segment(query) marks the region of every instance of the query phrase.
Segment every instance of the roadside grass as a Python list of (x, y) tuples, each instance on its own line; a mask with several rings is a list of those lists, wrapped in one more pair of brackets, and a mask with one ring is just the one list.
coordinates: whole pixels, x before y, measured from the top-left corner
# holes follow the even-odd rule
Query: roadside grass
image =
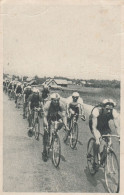
[[(116, 103), (117, 104), (116, 108), (120, 113), (120, 89), (116, 88), (115, 89), (113, 88), (97, 88), (85, 87), (83, 87), (81, 88), (76, 89), (75, 87), (75, 91), (78, 91), (81, 97), (83, 98), (84, 102), (84, 103), (95, 106), (96, 105), (102, 101), (107, 98), (109, 98), (113, 99)], [(61, 96), (66, 98), (67, 97), (68, 97), (73, 93), (74, 89), (73, 90), (69, 88), (67, 88), (62, 91), (57, 91)], [(54, 92), (56, 91), (52, 91), (50, 92)]]

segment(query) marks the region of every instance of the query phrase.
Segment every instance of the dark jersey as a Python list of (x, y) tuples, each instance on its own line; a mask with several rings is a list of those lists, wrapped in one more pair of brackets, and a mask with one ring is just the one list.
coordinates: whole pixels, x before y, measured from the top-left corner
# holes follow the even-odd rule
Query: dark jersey
[(99, 131), (101, 134), (108, 133), (112, 132), (111, 131), (109, 125), (109, 121), (115, 118), (113, 116), (113, 111), (115, 116), (116, 115), (115, 110), (113, 110), (108, 114), (104, 114), (103, 109), (104, 108), (97, 107), (99, 108), (95, 108), (91, 111), (91, 115), (89, 117), (89, 124), (91, 131), (92, 129), (92, 118), (94, 114), (97, 118), (97, 127), (96, 127)]
[(22, 91), (22, 87), (20, 86), (19, 85), (16, 89), (16, 93), (19, 94), (20, 93), (21, 95)]
[(34, 94), (31, 94), (28, 99), (29, 102), (31, 102), (31, 109), (33, 109), (35, 107), (39, 107), (39, 102), (43, 101), (42, 100), (41, 96), (37, 95), (39, 96), (35, 96)]
[(12, 89), (12, 84), (10, 83), (8, 87), (8, 89)]
[(42, 94), (42, 98), (45, 99), (48, 97), (49, 91), (48, 89), (43, 89)]
[(26, 88), (24, 89), (25, 99), (26, 101), (32, 93), (32, 92), (31, 88), (30, 90)]

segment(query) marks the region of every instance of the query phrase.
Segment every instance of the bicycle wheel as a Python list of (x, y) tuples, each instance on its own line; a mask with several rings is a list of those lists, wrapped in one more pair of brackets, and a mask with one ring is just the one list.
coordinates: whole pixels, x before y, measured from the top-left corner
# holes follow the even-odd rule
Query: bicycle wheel
[(94, 167), (95, 160), (94, 153), (94, 149), (95, 139), (94, 138), (90, 138), (88, 142), (87, 149), (87, 163), (90, 174), (93, 175), (96, 173), (96, 169)]
[(52, 146), (52, 161), (55, 167), (57, 168), (59, 166), (61, 153), (61, 146), (59, 136), (57, 134), (53, 137)]
[(71, 129), (70, 136), (70, 146), (73, 150), (75, 148), (77, 143), (78, 137), (78, 124), (76, 123), (74, 123)]
[(105, 180), (108, 192), (111, 193), (117, 193), (119, 192), (120, 176), (120, 170), (118, 160), (115, 153), (113, 151), (109, 151), (109, 153), (107, 153), (107, 157), (106, 159), (104, 171), (105, 173)]
[(38, 140), (39, 139), (40, 129), (40, 124), (38, 118), (35, 123), (35, 139)]

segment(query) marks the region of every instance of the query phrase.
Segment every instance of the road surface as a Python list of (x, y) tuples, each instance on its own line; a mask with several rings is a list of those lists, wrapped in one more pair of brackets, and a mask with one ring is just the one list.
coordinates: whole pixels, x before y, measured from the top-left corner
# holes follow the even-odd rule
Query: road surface
[[(59, 132), (61, 143), (62, 156), (61, 157), (60, 168), (56, 169), (53, 165), (50, 158), (47, 162), (42, 162), (42, 135), (40, 135), (40, 140), (36, 142), (35, 137), (29, 138), (27, 134), (27, 129), (28, 125), (27, 120), (22, 118), (22, 108), (20, 109), (15, 108), (15, 104), (13, 100), (9, 101), (7, 95), (3, 94), (3, 120), (4, 118), (3, 125), (3, 191), (6, 192), (78, 192), (82, 193), (87, 192), (107, 192), (104, 181), (104, 175), (102, 169), (93, 177), (89, 174), (87, 167), (86, 151), (87, 143), (91, 135), (88, 126), (88, 119), (85, 123), (79, 120), (79, 141), (77, 145), (77, 149), (73, 150), (67, 145), (63, 143), (64, 131)], [(41, 134), (43, 133), (42, 122), (41, 120)], [(87, 120), (88, 118), (88, 112), (87, 114)]]

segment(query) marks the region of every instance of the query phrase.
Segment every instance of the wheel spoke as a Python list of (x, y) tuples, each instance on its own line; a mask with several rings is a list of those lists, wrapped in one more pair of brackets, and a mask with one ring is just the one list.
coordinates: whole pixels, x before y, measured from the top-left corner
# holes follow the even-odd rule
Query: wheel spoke
[(110, 193), (114, 193), (118, 192), (119, 188), (119, 166), (117, 158), (114, 152), (109, 152), (107, 155), (107, 159), (105, 169), (105, 179), (107, 188)]
[(87, 163), (90, 174), (93, 175), (97, 172), (96, 171), (94, 168), (94, 164), (95, 160), (94, 155), (94, 149), (95, 139), (93, 138), (91, 138), (88, 143), (87, 150)]

